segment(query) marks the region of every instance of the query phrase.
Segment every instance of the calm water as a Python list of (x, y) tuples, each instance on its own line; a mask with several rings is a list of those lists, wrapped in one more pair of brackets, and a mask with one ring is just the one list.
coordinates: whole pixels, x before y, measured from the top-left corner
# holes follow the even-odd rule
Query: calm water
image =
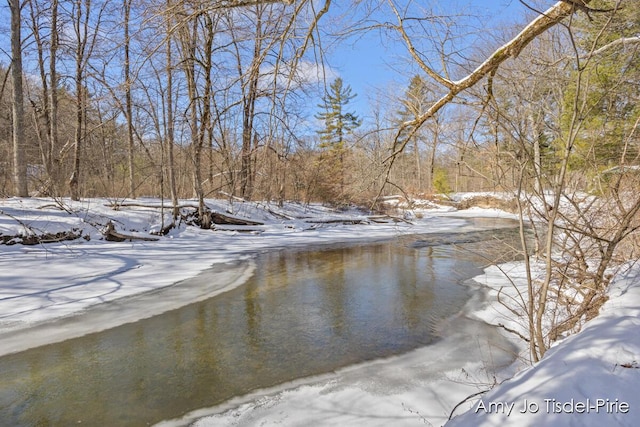
[(480, 273), (488, 259), (512, 259), (509, 246), (515, 242), (516, 230), (460, 234), (457, 239), (447, 235), (405, 237), (386, 242), (354, 246), (336, 246), (317, 251), (272, 251), (258, 256), (256, 274), (246, 284), (214, 298), (129, 325), (0, 358), (0, 426), (68, 426), (74, 424), (97, 426), (140, 426), (179, 416), (197, 408), (213, 406), (232, 397), (306, 376), (328, 372), (347, 365), (409, 351), (438, 340), (433, 331), (436, 323), (458, 312), (470, 296), (462, 281)]

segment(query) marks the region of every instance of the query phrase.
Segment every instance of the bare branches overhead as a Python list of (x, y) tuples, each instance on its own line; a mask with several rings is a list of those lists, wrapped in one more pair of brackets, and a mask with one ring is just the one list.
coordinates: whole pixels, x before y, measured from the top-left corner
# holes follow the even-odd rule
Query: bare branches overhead
[[(413, 58), (417, 60), (423, 71), (447, 89), (446, 93), (429, 107), (424, 113), (412, 120), (403, 123), (396, 136), (391, 154), (387, 159), (388, 164), (387, 171), (388, 176), (396, 156), (404, 150), (409, 140), (422, 125), (456, 97), (460, 93), (474, 86), (483, 79), (492, 75), (506, 60), (517, 57), (524, 48), (538, 36), (570, 16), (577, 10), (573, 2), (559, 1), (528, 24), (522, 31), (505, 44), (496, 50), (471, 73), (456, 81), (452, 81), (444, 77), (417, 57), (411, 41), (404, 31), (401, 18), (394, 3), (390, 1), (391, 6), (399, 20), (398, 30), (407, 44), (407, 47)], [(585, 7), (591, 0), (582, 0)], [(401, 139), (401, 135), (407, 134), (409, 128), (408, 137)]]
[[(560, 1), (530, 23), (517, 35), (508, 42), (496, 50), (481, 64), (472, 72), (458, 81), (450, 81), (439, 75), (433, 70), (429, 69), (428, 74), (431, 76), (435, 75), (436, 80), (443, 83), (449, 89), (448, 93), (435, 103), (424, 114), (412, 121), (406, 122), (404, 126), (418, 126), (431, 117), (459, 93), (472, 87), (485, 77), (489, 75), (508, 59), (517, 57), (522, 50), (538, 36), (550, 28), (556, 25), (576, 11), (570, 2)], [(586, 5), (591, 0), (583, 0)], [(428, 66), (421, 64), (423, 68)]]

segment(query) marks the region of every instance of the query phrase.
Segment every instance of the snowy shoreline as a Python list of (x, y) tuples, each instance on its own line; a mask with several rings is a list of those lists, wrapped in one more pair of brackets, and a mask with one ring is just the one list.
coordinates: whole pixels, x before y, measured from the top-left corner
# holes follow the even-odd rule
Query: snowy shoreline
[(636, 426), (640, 407), (639, 381), (640, 377), (640, 335), (637, 330), (640, 323), (640, 266), (634, 264), (612, 282), (608, 291), (609, 299), (603, 306), (598, 316), (585, 324), (581, 331), (556, 343), (537, 364), (522, 370), (506, 381), (493, 389), (463, 415), (454, 419), (449, 425), (457, 427), (478, 426), (536, 426), (543, 425), (566, 426)]
[[(195, 276), (168, 286), (120, 298), (110, 302), (91, 306), (78, 313), (63, 317), (30, 325), (23, 325), (18, 329), (10, 329), (0, 333), (1, 348), (0, 357), (6, 355), (106, 330), (161, 314), (193, 303), (207, 299), (242, 285), (253, 273), (255, 266), (250, 260), (244, 262), (217, 264)], [(210, 286), (213, 277), (219, 280), (220, 286)]]

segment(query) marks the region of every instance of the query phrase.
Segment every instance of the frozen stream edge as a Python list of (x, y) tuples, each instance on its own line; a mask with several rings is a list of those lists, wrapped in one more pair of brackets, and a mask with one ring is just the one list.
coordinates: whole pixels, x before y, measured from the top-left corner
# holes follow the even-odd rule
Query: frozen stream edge
[(226, 263), (216, 264), (193, 277), (177, 282), (172, 285), (118, 299), (93, 306), (83, 312), (54, 320), (28, 325), (24, 328), (14, 329), (0, 333), (0, 341), (3, 345), (0, 349), (0, 357), (38, 347), (63, 341), (106, 330), (145, 319), (204, 300), (242, 285), (254, 274), (255, 263), (251, 260)]

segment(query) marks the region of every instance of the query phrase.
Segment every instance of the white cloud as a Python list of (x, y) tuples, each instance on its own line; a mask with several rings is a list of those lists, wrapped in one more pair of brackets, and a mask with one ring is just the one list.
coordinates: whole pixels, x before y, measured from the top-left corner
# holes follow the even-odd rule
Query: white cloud
[(270, 65), (263, 70), (261, 74), (263, 79), (263, 86), (266, 87), (273, 84), (274, 75), (277, 73), (276, 82), (278, 87), (282, 88), (287, 87), (294, 90), (306, 86), (321, 84), (325, 81), (330, 82), (340, 75), (337, 71), (328, 66), (307, 60), (299, 60), (296, 65), (286, 62), (281, 62), (276, 70), (276, 66)]

